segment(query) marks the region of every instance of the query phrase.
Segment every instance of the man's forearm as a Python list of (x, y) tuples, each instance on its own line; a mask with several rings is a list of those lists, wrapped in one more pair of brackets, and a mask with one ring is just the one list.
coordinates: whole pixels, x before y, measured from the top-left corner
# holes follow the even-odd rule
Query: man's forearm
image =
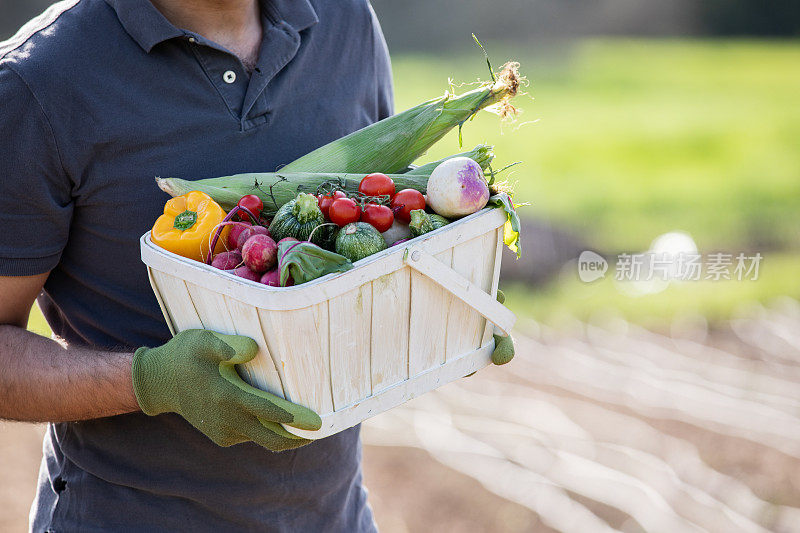
[(131, 412), (139, 409), (133, 390), (131, 375), (132, 353), (99, 351), (76, 347), (65, 347), (54, 341), (15, 326), (0, 325), (0, 418), (27, 421), (46, 421), (55, 422), (91, 419)]

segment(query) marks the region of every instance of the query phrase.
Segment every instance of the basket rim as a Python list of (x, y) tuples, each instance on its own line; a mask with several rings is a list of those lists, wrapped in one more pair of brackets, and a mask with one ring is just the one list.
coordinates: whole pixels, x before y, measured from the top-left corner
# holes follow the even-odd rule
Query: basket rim
[(301, 285), (289, 287), (272, 287), (238, 277), (203, 263), (177, 255), (153, 244), (150, 238), (150, 232), (146, 232), (140, 239), (141, 258), (147, 267), (230, 297), (250, 305), (269, 310), (291, 310), (303, 308), (320, 303), (356, 288), (363, 284), (405, 267), (402, 256), (410, 246), (421, 246), (433, 254), (446, 250), (464, 242), (496, 230), (506, 223), (506, 213), (500, 208), (486, 207), (480, 211), (419, 237), (411, 239), (402, 245), (394, 246), (355, 262), (353, 269), (343, 272), (331, 273)]

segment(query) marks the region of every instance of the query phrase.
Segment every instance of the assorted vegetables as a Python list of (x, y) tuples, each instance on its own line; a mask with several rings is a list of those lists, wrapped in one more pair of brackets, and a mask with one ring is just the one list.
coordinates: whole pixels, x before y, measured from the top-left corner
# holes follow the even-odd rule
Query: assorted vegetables
[(284, 287), (309, 281), (325, 274), (350, 270), (354, 263), (394, 245), (446, 226), (453, 220), (476, 212), (487, 206), (502, 208), (508, 213), (505, 242), (519, 254), (519, 222), (511, 196), (498, 191), (490, 164), (493, 158), (492, 147), (481, 144), (470, 150), (413, 168), (412, 162), (455, 126), (460, 127), (479, 110), (491, 106), (502, 115), (515, 112), (508, 100), (516, 94), (520, 83), (516, 63), (508, 63), (491, 81), (461, 95), (449, 93), (338, 139), (290, 163), (274, 173), (252, 173), (193, 181), (170, 178), (155, 178), (159, 187), (172, 196), (150, 234), (153, 242), (167, 250), (200, 261), (238, 277), (272, 287)]

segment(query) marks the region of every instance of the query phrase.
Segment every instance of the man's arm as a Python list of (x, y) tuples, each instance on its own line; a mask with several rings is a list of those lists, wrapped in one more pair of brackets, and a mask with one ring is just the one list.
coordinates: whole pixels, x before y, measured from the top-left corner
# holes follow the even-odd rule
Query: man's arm
[(25, 330), (30, 310), (48, 275), (48, 273), (32, 276), (8, 277), (0, 276), (0, 377), (0, 418), (27, 421), (49, 421), (53, 422), (81, 420), (121, 414), (139, 410), (132, 386), (131, 371), (132, 353), (99, 351), (75, 347), (65, 347), (57, 342)]

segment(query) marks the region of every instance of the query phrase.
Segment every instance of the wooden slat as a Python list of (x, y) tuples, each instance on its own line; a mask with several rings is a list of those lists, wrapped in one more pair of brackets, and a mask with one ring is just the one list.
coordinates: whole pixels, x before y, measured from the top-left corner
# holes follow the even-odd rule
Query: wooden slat
[(410, 301), (410, 269), (406, 267), (393, 273), (380, 277), (373, 281), (373, 289), (371, 355), (372, 392), (376, 393), (407, 378), (408, 370), (409, 319)]
[(270, 352), (268, 339), (263, 330), (256, 308), (228, 297), (226, 297), (227, 309), (231, 316), (235, 318), (234, 325), (237, 334), (252, 338), (259, 346), (259, 351), (254, 359), (243, 365), (237, 366), (242, 377), (253, 386), (283, 397), (284, 393), (281, 380)]
[(450, 268), (447, 263), (429, 254), (420, 248), (412, 246), (409, 251), (407, 264), (420, 273), (432, 280), (455, 297), (467, 304), (488, 319), (505, 335), (509, 335), (517, 317), (505, 306), (497, 302), (495, 298), (489, 295), (480, 288)]
[[(437, 284), (426, 276), (416, 271), (411, 272), (411, 310), (409, 340), (409, 376), (413, 377), (421, 372), (445, 362), (447, 335), (446, 327), (452, 296)], [(447, 250), (434, 256), (444, 263), (449, 265), (452, 259), (452, 250)]]
[(236, 334), (236, 329), (233, 318), (227, 308), (226, 299), (224, 295), (194, 284), (190, 282), (186, 282), (186, 287), (196, 310), (202, 322), (204, 328), (224, 334)]
[[(501, 268), (502, 253), (504, 245), (503, 236), (503, 228), (502, 226), (494, 231), (495, 255), (491, 277), (489, 294), (496, 297), (499, 286), (499, 280)], [(494, 325), (487, 321), (481, 345), (485, 345), (493, 339)]]
[(324, 303), (293, 311), (266, 311), (259, 308), (259, 316), (281, 379), (286, 399), (307, 406), (322, 415), (332, 412), (333, 408), (330, 373), (328, 304)]
[[(454, 298), (448, 317), (446, 351), (445, 357), (447, 362), (461, 354), (478, 348), (485, 328), (486, 320), (483, 316), (465, 303)], [(486, 286), (493, 272), (491, 263), (494, 259), (495, 254), (494, 239), (495, 233), (490, 231), (488, 240), (485, 236), (475, 238), (454, 248), (451, 268), (482, 289), (488, 292), (491, 288)]]
[(169, 319), (176, 329), (176, 333), (182, 331), (189, 329), (202, 329), (204, 325), (189, 294), (186, 284), (183, 280), (165, 273), (152, 269), (152, 276), (154, 281), (157, 286), (164, 304), (168, 311)]
[(337, 297), (329, 301), (330, 323), (330, 355), (331, 375), (334, 409), (338, 409), (369, 396), (371, 392), (370, 347), (372, 300), (372, 284), (368, 283)]

